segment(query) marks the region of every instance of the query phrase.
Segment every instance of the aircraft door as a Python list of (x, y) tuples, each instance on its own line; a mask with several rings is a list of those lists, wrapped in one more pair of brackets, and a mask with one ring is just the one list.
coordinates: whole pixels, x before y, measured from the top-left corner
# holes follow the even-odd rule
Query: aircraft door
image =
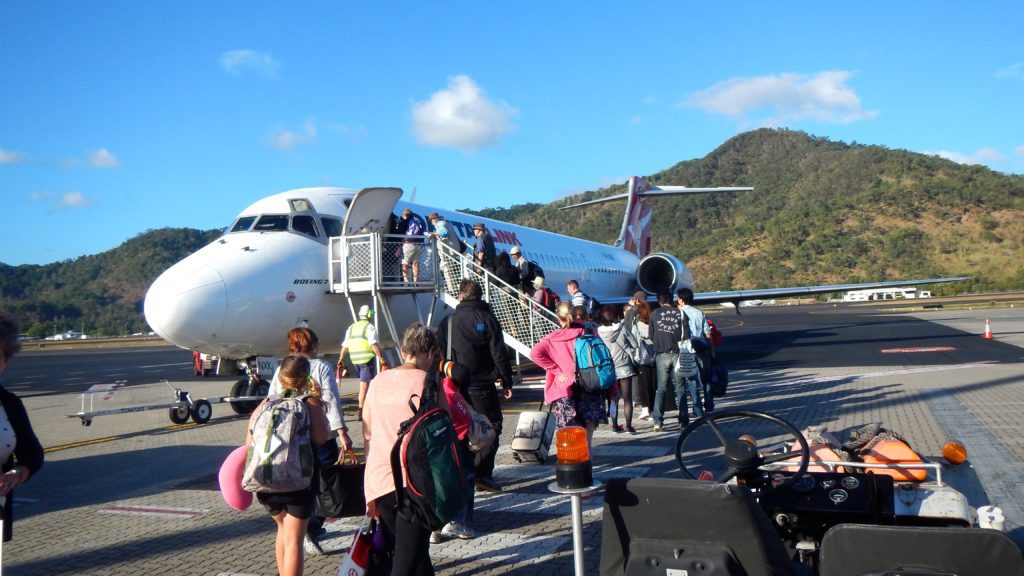
[(380, 187), (376, 188), (365, 188), (357, 192), (350, 202), (345, 219), (343, 230), (346, 235), (374, 232), (387, 233), (388, 220), (398, 200), (403, 194), (402, 189), (390, 187)]

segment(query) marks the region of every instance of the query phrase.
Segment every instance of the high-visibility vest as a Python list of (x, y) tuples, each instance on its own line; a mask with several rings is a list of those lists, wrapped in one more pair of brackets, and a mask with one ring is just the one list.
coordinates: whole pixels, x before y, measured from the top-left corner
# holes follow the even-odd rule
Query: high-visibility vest
[[(375, 354), (371, 346), (366, 338), (366, 333), (370, 324), (369, 320), (361, 320), (351, 325), (349, 329), (347, 338), (349, 355), (351, 362), (355, 365), (366, 364), (375, 358)], [(358, 335), (354, 330), (358, 328)]]

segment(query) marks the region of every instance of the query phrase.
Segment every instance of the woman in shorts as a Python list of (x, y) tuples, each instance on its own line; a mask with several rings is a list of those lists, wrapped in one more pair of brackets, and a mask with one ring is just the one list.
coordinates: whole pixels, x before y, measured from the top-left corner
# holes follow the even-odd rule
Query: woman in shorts
[[(314, 511), (317, 486), (312, 483), (308, 488), (300, 491), (276, 493), (256, 492), (256, 498), (268, 511), (277, 525), (275, 551), (278, 573), (282, 576), (297, 576), (303, 573), (303, 540), (308, 523)], [(285, 394), (309, 395), (304, 401), (309, 408), (310, 424), (310, 439), (314, 449), (330, 439), (328, 425), (323, 404), (320, 399), (321, 391), (316, 381), (310, 378), (310, 361), (301, 355), (290, 355), (281, 362), (278, 378)], [(249, 421), (246, 446), (250, 446), (253, 440), (252, 431), (263, 404), (254, 411)]]

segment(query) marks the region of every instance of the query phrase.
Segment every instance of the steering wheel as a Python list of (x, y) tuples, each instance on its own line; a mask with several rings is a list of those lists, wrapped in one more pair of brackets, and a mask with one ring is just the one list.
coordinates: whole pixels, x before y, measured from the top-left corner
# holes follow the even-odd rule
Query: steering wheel
[[(704, 416), (690, 423), (681, 433), (676, 443), (675, 454), (677, 462), (682, 472), (691, 479), (697, 479), (685, 465), (683, 457), (683, 447), (686, 439), (703, 426), (709, 426), (723, 448), (723, 456), (729, 469), (714, 481), (723, 483), (739, 475), (749, 474), (762, 466), (799, 457), (800, 461), (797, 472), (778, 485), (762, 488), (760, 492), (765, 494), (780, 491), (793, 485), (805, 474), (809, 464), (809, 447), (802, 433), (790, 423), (776, 416), (763, 412), (748, 410), (721, 410)], [(799, 450), (765, 456), (760, 455), (752, 438), (744, 437), (728, 439), (718, 423), (741, 418), (749, 418), (766, 420), (778, 426), (791, 435), (801, 445)]]

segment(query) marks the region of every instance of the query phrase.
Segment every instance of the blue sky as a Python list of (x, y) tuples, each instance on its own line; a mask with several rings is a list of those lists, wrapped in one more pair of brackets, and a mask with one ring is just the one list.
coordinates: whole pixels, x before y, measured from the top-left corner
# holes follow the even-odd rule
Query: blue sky
[(783, 126), (819, 136), (939, 155), (1009, 173), (1024, 174), (1024, 6), (1019, 2), (952, 3), (692, 2), (154, 2), (5, 2), (0, 8), (0, 195), (3, 209), (0, 263), (41, 264), (103, 252), (146, 230), (164, 227), (220, 228), (259, 197), (292, 188), (321, 185), (403, 187), (422, 203), (458, 208), (480, 208), (548, 201), (665, 169), (680, 161), (701, 157), (737, 133), (764, 126)]

